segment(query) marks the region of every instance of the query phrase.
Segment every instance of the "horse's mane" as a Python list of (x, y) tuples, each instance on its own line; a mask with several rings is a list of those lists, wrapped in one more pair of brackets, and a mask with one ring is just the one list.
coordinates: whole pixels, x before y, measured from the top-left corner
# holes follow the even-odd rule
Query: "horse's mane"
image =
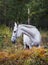
[(34, 28), (36, 26), (31, 25), (21, 24), (23, 26), (29, 28)]

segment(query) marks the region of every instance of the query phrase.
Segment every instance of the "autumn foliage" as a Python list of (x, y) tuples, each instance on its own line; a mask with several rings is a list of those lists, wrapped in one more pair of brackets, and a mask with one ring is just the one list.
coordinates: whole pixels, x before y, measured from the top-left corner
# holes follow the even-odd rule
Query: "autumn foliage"
[(42, 48), (38, 48), (34, 47), (31, 49), (26, 49), (16, 50), (16, 52), (14, 53), (4, 52), (0, 52), (0, 65), (38, 65), (38, 63), (41, 63), (39, 65), (48, 65), (48, 49), (45, 49), (41, 47)]

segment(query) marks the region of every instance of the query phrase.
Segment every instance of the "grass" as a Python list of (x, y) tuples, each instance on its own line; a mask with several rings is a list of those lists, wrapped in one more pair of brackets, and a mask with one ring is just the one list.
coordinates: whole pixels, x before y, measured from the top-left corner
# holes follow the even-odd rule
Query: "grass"
[(16, 50), (16, 52), (14, 53), (4, 52), (0, 52), (0, 64), (3, 65), (48, 65), (48, 49), (40, 48), (33, 47), (32, 49), (26, 50), (22, 49), (24, 50)]
[(42, 41), (43, 45), (47, 48), (48, 48), (48, 31), (47, 30), (43, 30), (43, 32), (41, 29)]
[[(10, 46), (11, 42), (10, 39), (11, 39), (11, 30), (6, 26), (5, 25), (0, 25), (0, 49), (2, 49), (4, 47), (9, 45)], [(10, 44), (9, 44), (10, 43)], [(1, 47), (2, 47), (2, 48)]]
[(3, 35), (7, 35), (9, 38), (11, 35), (11, 30), (9, 29), (10, 28), (4, 25), (0, 25), (0, 35), (5, 36)]
[[(47, 46), (46, 50), (44, 47), (39, 48), (33, 47), (34, 48), (27, 50), (29, 49), (24, 50), (23, 47), (22, 43), (22, 39), (18, 39), (17, 42), (18, 43), (14, 45), (14, 43), (13, 45), (10, 39), (11, 39), (11, 33), (12, 33), (10, 29), (4, 25), (0, 25), (0, 65), (48, 65), (48, 31), (41, 31), (42, 36), (43, 40), (42, 38), (43, 42), (42, 41), (43, 45), (43, 46)], [(21, 38), (22, 38), (22, 37), (21, 36)]]

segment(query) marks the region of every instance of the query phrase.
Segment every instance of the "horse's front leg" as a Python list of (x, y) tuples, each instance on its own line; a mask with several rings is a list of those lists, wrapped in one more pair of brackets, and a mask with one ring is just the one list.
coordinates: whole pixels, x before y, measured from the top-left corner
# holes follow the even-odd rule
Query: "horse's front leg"
[(40, 46), (39, 44), (38, 48), (42, 47)]
[(30, 45), (25, 44), (24, 45), (24, 49), (31, 49), (33, 47), (29, 44)]
[(26, 49), (26, 44), (24, 42), (24, 49)]
[(33, 48), (32, 47), (29, 43), (29, 49)]

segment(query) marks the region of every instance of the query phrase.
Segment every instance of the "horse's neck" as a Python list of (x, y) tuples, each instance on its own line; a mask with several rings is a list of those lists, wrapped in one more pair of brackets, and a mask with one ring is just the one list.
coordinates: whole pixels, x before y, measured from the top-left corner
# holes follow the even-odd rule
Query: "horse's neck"
[(19, 28), (23, 29), (27, 29), (28, 30), (34, 28), (35, 28), (35, 26), (23, 24), (21, 24), (20, 23)]
[(20, 25), (20, 29), (22, 30), (23, 34), (25, 34), (30, 37), (34, 37), (31, 32), (31, 30), (33, 27), (30, 28), (30, 25), (26, 25), (22, 24), (24, 25)]

